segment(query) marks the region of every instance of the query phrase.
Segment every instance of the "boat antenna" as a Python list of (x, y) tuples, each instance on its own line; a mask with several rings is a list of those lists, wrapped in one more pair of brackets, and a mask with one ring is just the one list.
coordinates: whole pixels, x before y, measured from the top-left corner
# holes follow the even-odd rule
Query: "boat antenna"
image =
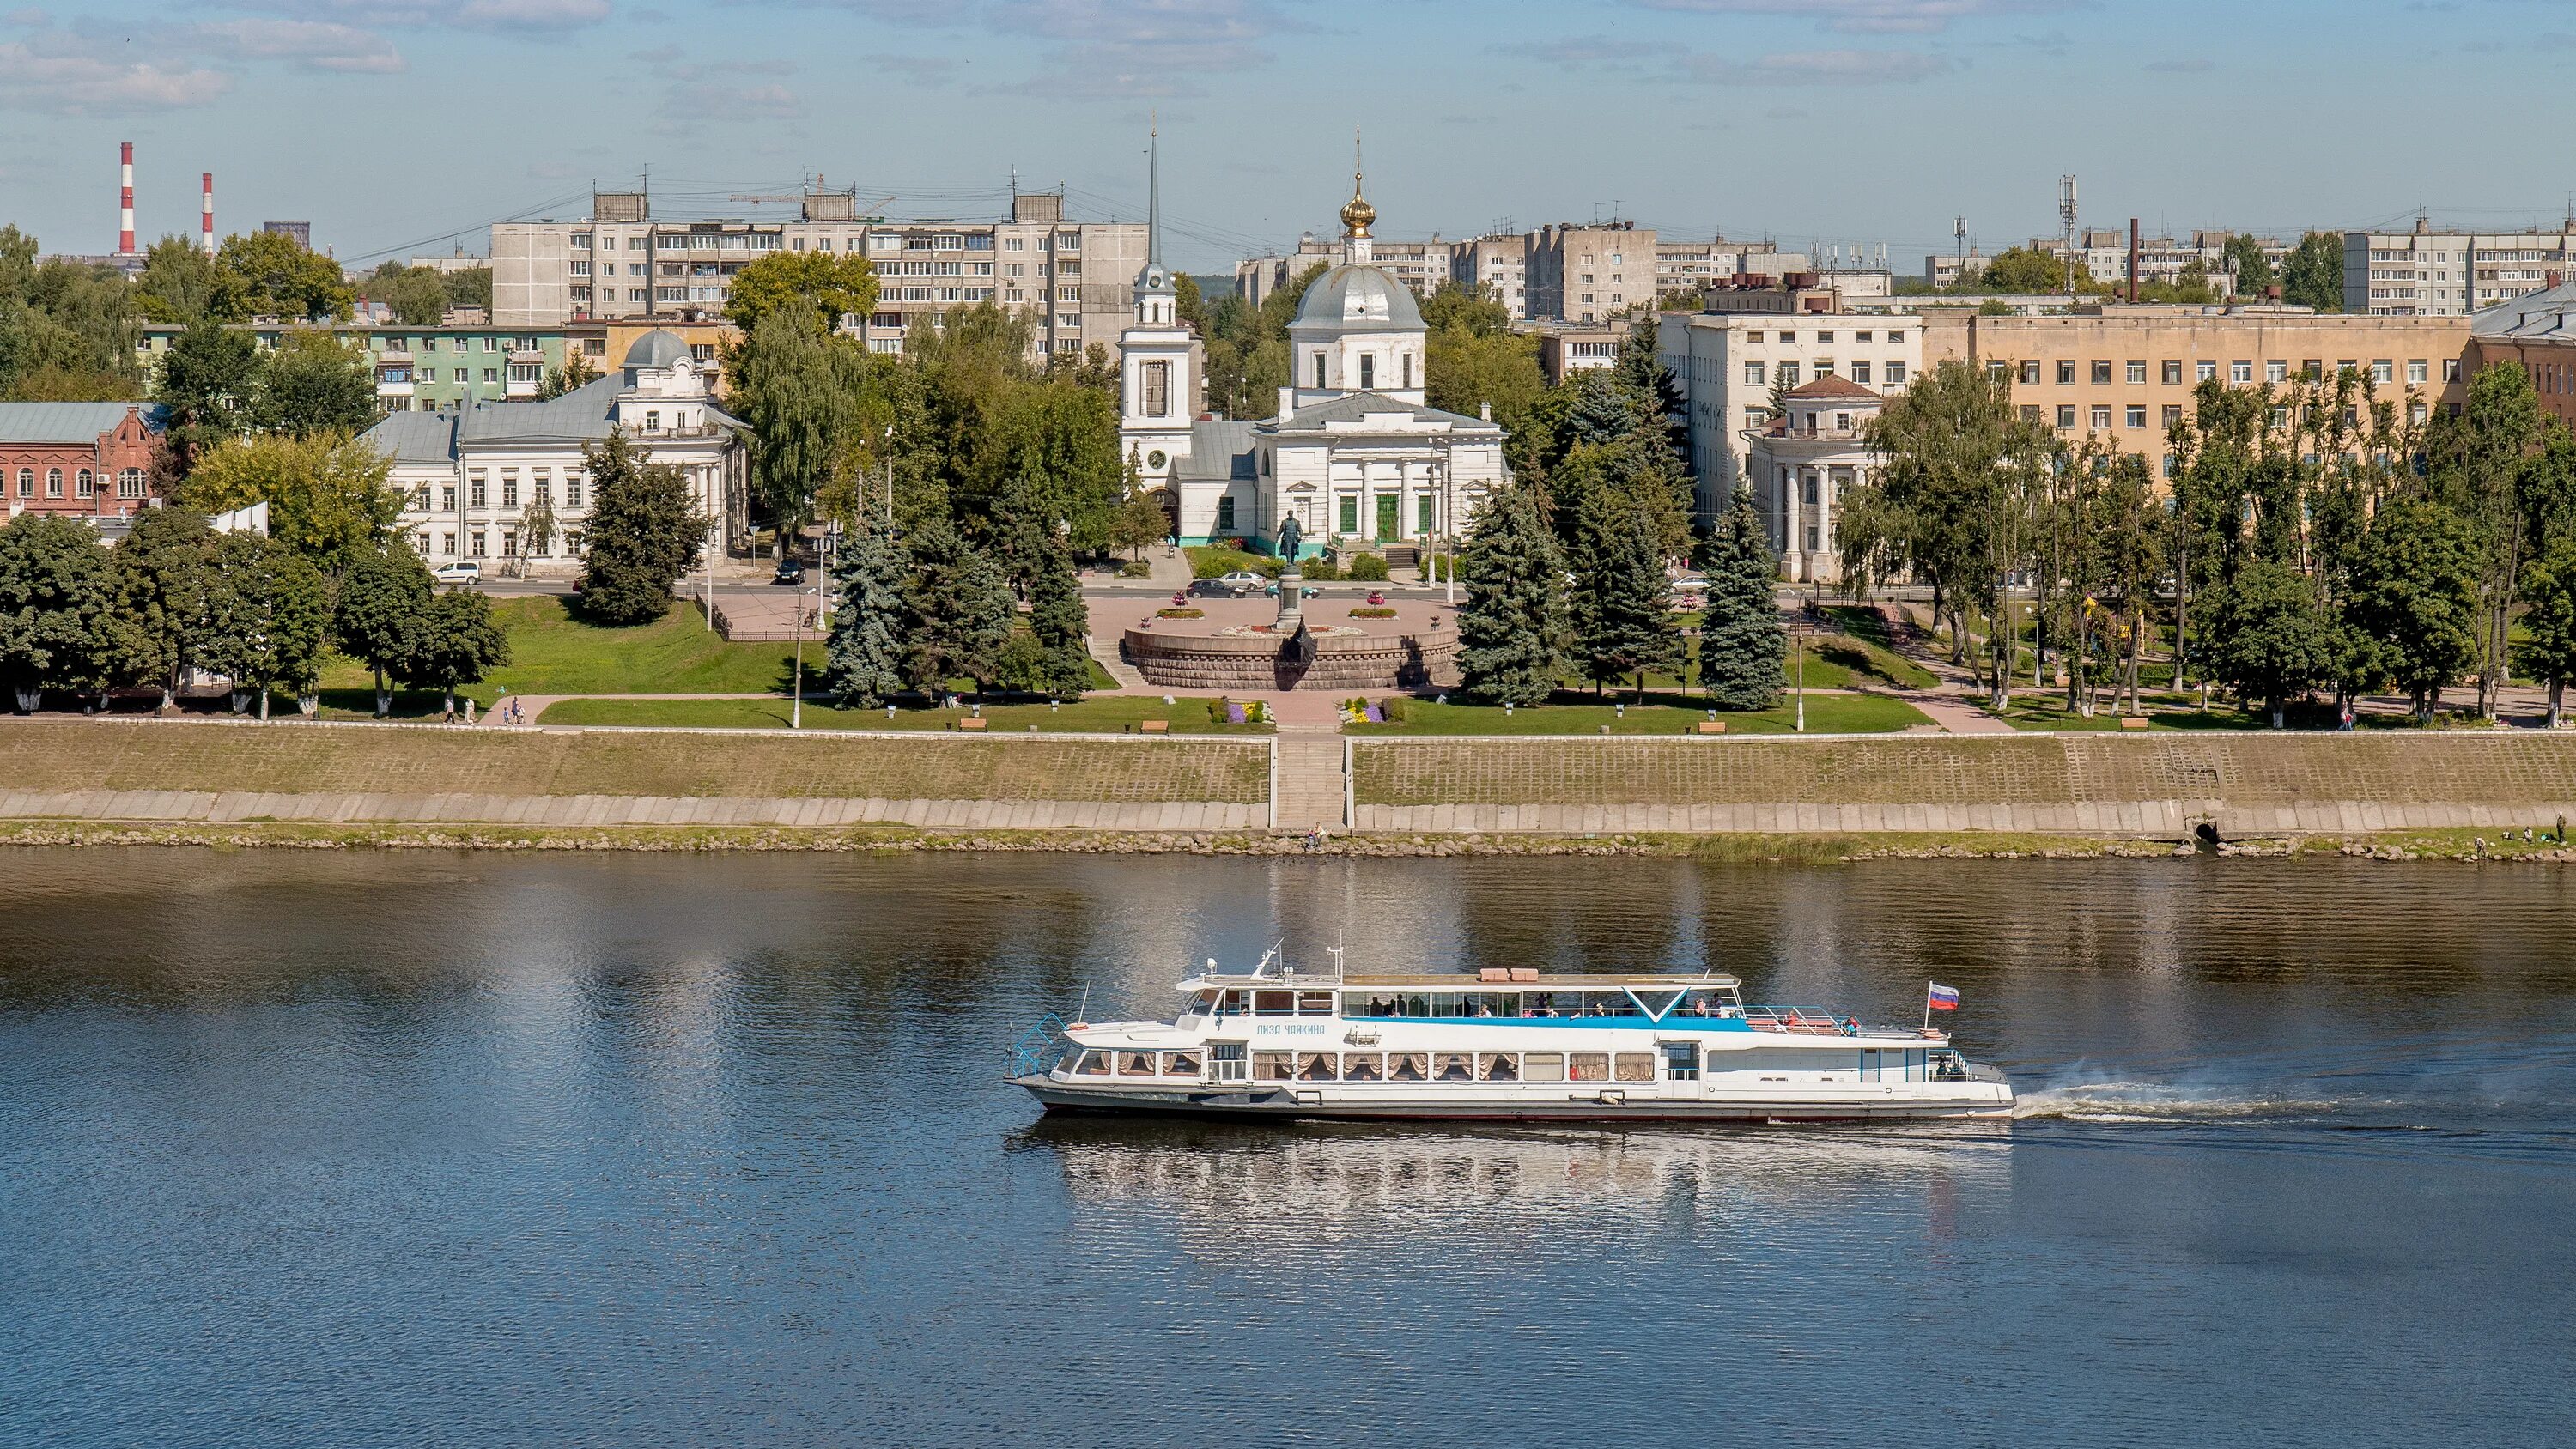
[(1090, 988), (1090, 982), (1086, 981), (1079, 999), (1075, 1015), (1076, 1019), (1087, 1022), (1087, 1001)]

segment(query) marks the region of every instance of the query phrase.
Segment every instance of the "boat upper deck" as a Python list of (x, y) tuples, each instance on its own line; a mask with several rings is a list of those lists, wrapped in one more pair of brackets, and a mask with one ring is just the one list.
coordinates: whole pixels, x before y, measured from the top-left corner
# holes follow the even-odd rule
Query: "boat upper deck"
[(1303, 987), (1322, 989), (1416, 991), (1468, 991), (1493, 987), (1533, 987), (1549, 991), (1587, 991), (1741, 989), (1740, 979), (1716, 973), (1689, 975), (1666, 972), (1605, 973), (1543, 973), (1531, 968), (1485, 968), (1472, 975), (1461, 973), (1362, 973), (1282, 971), (1227, 972), (1208, 971), (1180, 983), (1183, 990)]

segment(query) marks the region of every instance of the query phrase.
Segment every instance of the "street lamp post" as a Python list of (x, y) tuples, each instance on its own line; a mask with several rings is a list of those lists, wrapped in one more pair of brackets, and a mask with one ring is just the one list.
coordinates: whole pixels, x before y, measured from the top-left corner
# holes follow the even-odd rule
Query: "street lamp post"
[(1453, 468), (1445, 454), (1440, 463), (1440, 476), (1446, 532), (1445, 603), (1455, 606), (1458, 563), (1458, 526)]

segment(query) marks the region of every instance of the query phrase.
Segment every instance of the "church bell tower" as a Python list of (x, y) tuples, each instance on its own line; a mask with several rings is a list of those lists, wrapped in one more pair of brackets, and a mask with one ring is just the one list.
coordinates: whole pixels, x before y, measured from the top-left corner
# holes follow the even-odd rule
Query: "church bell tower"
[(1159, 125), (1149, 135), (1149, 191), (1148, 256), (1134, 286), (1134, 321), (1121, 335), (1121, 451), (1146, 489), (1172, 486), (1181, 460), (1190, 453), (1193, 421), (1195, 334), (1177, 315), (1177, 289), (1161, 255), (1159, 215)]

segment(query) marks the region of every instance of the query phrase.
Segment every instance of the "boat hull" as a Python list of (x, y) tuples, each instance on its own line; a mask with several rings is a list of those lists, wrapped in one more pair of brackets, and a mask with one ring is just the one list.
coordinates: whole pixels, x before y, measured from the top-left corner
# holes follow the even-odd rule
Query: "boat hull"
[(1974, 1095), (1830, 1098), (1820, 1094), (1806, 1099), (1742, 1097), (1669, 1098), (1608, 1093), (1550, 1099), (1529, 1096), (1460, 1100), (1384, 1098), (1328, 1098), (1326, 1094), (1287, 1087), (1098, 1087), (1039, 1074), (1011, 1078), (1051, 1112), (1068, 1114), (1181, 1116), (1280, 1121), (1669, 1122), (1769, 1123), (2010, 1118), (2011, 1092), (1988, 1087)]

